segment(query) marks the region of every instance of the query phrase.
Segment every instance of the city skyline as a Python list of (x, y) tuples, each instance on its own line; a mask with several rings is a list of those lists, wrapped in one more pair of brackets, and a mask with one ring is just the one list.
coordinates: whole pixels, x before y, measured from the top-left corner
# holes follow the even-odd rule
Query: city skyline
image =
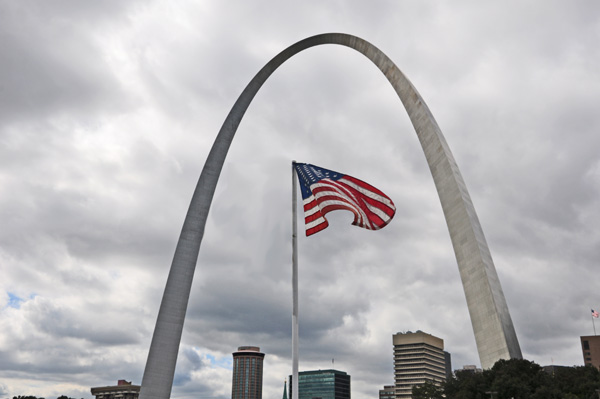
[[(595, 109), (600, 100), (598, 5), (592, 1), (485, 4), (467, 1), (449, 5), (435, 2), (315, 4), (286, 5), (265, 1), (248, 4), (141, 2), (62, 2), (54, 4), (0, 1), (0, 43), (2, 49), (0, 88), (0, 320), (7, 327), (0, 334), (0, 399), (20, 395), (90, 397), (89, 387), (113, 383), (120, 378), (140, 384), (164, 283), (192, 191), (219, 127), (246, 84), (273, 55), (302, 38), (324, 32), (344, 32), (364, 38), (384, 51), (415, 85), (433, 113), (454, 154), (472, 198), (500, 278), (524, 357), (539, 364), (583, 365), (580, 338), (593, 333), (589, 310), (600, 307), (596, 293), (600, 214), (600, 120)], [(201, 249), (202, 266), (195, 275), (176, 373), (173, 399), (230, 397), (232, 343), (254, 343), (266, 354), (263, 397), (281, 396), (281, 380), (289, 375), (291, 318), (290, 163), (293, 158), (360, 177), (387, 193), (398, 208), (393, 222), (377, 234), (350, 227), (351, 214), (330, 214), (330, 227), (312, 238), (299, 237), (300, 370), (324, 368), (335, 358), (335, 367), (351, 374), (354, 399), (374, 398), (379, 388), (392, 382), (391, 332), (421, 329), (442, 338), (456, 368), (479, 362), (456, 262), (430, 172), (403, 107), (381, 74), (368, 61), (348, 49), (324, 46), (307, 51), (282, 67), (259, 93), (240, 126), (217, 189)]]

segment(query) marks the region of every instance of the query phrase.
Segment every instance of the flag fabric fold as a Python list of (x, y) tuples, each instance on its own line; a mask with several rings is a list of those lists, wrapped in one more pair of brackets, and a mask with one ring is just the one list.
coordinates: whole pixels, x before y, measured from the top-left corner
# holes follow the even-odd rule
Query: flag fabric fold
[(310, 164), (300, 163), (293, 163), (298, 176), (302, 195), (306, 228), (306, 236), (310, 236), (328, 227), (328, 222), (325, 217), (328, 212), (339, 209), (351, 211), (355, 216), (352, 224), (361, 227), (371, 230), (379, 230), (388, 224), (394, 216), (396, 208), (391, 199), (378, 189), (356, 178)]
[(591, 309), (591, 313), (594, 318), (598, 318), (600, 316), (599, 312), (594, 310), (595, 309)]

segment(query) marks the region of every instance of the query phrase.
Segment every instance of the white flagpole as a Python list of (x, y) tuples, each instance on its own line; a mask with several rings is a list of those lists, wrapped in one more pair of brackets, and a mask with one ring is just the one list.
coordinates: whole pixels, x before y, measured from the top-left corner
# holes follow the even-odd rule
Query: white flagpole
[(292, 235), (292, 247), (293, 251), (292, 256), (292, 280), (293, 298), (292, 321), (292, 395), (294, 396), (289, 399), (299, 399), (298, 380), (298, 265), (297, 242), (297, 187), (296, 178), (295, 161), (292, 161)]

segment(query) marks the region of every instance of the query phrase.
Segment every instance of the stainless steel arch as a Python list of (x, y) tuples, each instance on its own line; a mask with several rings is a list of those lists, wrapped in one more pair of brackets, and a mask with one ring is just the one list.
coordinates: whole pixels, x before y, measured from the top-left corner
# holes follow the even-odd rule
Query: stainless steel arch
[(442, 206), (457, 260), (481, 362), (483, 368), (490, 368), (498, 359), (521, 358), (521, 351), (500, 283), (479, 221), (461, 174), (443, 135), (427, 106), (415, 88), (391, 60), (375, 46), (356, 36), (338, 33), (329, 33), (309, 37), (288, 47), (266, 64), (251, 81), (238, 98), (221, 128), (210, 152), (193, 195), (177, 246), (162, 300), (142, 382), (140, 399), (169, 399), (171, 391), (178, 352), (193, 276), (210, 206), (224, 161), (240, 121), (255, 95), (266, 80), (280, 65), (297, 53), (314, 46), (326, 44), (336, 44), (352, 48), (367, 57), (383, 72), (404, 105), (420, 141), (432, 174)]

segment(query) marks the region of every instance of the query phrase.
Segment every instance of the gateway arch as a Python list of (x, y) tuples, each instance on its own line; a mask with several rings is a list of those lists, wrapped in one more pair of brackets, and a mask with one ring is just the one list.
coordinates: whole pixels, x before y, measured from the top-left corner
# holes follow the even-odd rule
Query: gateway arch
[(309, 37), (294, 44), (282, 51), (266, 64), (249, 83), (235, 103), (224, 122), (209, 154), (196, 187), (180, 235), (163, 295), (144, 373), (140, 395), (140, 399), (169, 399), (173, 381), (177, 357), (193, 276), (209, 210), (223, 164), (239, 124), (253, 98), (264, 83), (279, 66), (299, 52), (318, 45), (333, 44), (349, 47), (361, 53), (375, 64), (391, 84), (404, 106), (417, 134), (433, 177), (443, 210), (457, 261), (482, 367), (488, 369), (499, 359), (522, 358), (521, 351), (496, 270), (474, 207), (456, 162), (442, 133), (429, 109), (415, 88), (393, 62), (379, 49), (365, 40), (348, 34), (329, 33)]

